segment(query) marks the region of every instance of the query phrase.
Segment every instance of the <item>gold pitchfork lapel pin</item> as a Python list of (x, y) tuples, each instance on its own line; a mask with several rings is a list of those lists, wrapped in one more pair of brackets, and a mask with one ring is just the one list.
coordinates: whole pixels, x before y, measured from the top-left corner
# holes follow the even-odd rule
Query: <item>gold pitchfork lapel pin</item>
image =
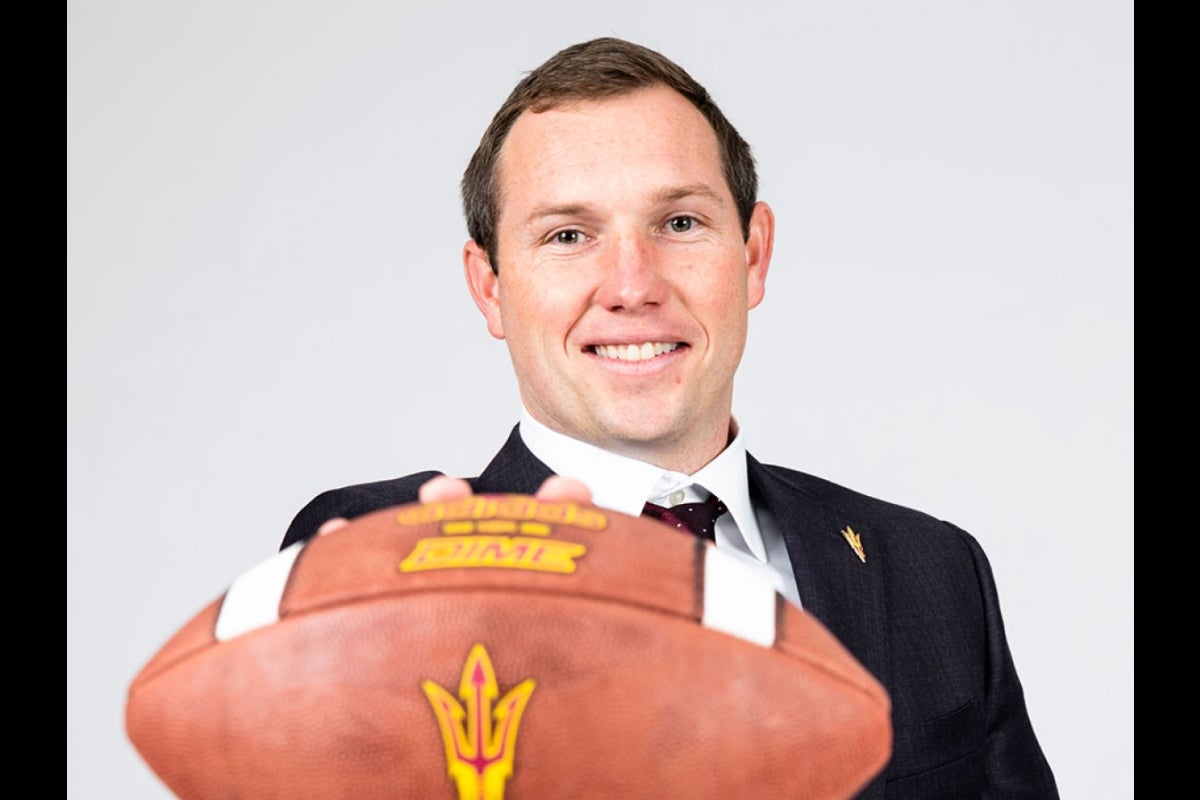
[(841, 530), (842, 535), (858, 557), (864, 564), (866, 560), (865, 552), (863, 548), (860, 535), (856, 533), (848, 526)]

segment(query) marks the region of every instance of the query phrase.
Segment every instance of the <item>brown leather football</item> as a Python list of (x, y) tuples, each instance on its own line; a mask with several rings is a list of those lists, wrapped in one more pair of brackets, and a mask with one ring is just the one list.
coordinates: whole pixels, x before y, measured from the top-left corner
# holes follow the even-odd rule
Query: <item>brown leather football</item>
[(340, 530), (287, 548), (236, 579), (225, 593), (178, 630), (130, 684), (126, 707), (126, 733), (147, 764), (180, 798), (445, 798), (449, 800), (580, 798), (848, 798), (862, 788), (888, 762), (892, 743), (889, 699), (881, 686), (815, 618), (780, 597), (760, 567), (660, 523), (589, 506), (510, 495), (389, 508), (358, 518)]

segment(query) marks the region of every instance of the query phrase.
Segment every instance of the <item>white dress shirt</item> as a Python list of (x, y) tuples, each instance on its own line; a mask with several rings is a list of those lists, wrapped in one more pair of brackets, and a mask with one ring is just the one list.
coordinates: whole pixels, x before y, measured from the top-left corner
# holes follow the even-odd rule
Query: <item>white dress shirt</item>
[(774, 582), (778, 592), (798, 606), (800, 602), (790, 560), (776, 521), (765, 508), (755, 508), (750, 498), (744, 437), (735, 420), (730, 423), (734, 438), (719, 455), (693, 475), (667, 470), (646, 462), (613, 453), (550, 429), (524, 411), (521, 417), (519, 432), (523, 441), (532, 453), (558, 475), (579, 480), (591, 490), (594, 504), (633, 516), (640, 516), (647, 501), (667, 507), (686, 502), (700, 502), (715, 493), (729, 510), (716, 521), (715, 539), (718, 549), (738, 555), (764, 568), (764, 579)]

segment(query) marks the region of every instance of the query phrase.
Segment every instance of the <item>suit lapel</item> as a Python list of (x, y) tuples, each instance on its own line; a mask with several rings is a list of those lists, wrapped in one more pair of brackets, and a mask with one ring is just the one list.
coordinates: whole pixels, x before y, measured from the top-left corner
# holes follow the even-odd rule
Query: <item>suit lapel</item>
[(473, 489), (478, 494), (499, 493), (513, 493), (534, 495), (546, 478), (554, 474), (550, 468), (534, 456), (524, 444), (519, 434), (519, 425), (513, 427), (505, 444), (479, 476), (471, 481)]
[[(884, 553), (873, 551), (874, 533), (848, 509), (831, 507), (792, 474), (785, 475), (766, 466), (747, 456), (752, 490), (773, 514), (781, 530), (796, 578), (803, 607), (819, 619), (884, 685), (888, 685), (888, 668), (882, 571)], [(866, 560), (862, 561), (842, 532), (847, 527), (860, 537)]]

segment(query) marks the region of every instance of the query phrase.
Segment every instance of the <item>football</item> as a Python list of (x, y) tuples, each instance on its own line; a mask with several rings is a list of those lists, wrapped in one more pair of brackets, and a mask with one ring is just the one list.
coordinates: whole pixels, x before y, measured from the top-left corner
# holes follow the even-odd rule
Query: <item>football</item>
[(284, 549), (233, 580), (225, 591), (171, 636), (130, 682), (124, 728), (139, 755), (179, 798), (446, 798), (452, 800), (579, 798), (850, 798), (883, 769), (892, 747), (889, 698), (880, 684), (814, 617), (782, 598), (761, 567), (657, 522), (583, 504), (546, 502), (522, 495), (482, 495), (451, 502), (398, 506), (359, 517), (343, 528)]

